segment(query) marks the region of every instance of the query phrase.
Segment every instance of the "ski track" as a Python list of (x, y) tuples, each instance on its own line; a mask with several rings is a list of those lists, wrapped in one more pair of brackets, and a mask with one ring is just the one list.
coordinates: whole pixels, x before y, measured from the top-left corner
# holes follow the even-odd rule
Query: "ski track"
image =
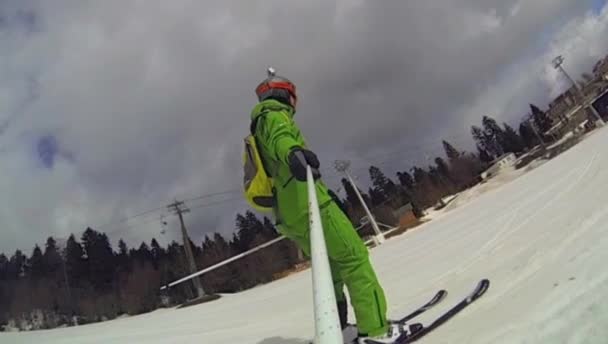
[[(483, 297), (423, 339), (419, 343), (481, 343), (565, 343), (569, 344), (606, 343), (608, 336), (608, 271), (605, 267), (608, 260), (608, 153), (602, 148), (608, 146), (608, 129), (601, 129), (559, 156), (498, 187), (494, 185), (434, 219), (371, 250), (371, 257), (387, 295), (391, 318), (400, 317), (422, 304), (440, 288), (448, 289), (446, 300), (414, 320), (428, 322), (458, 301), (482, 278), (490, 278), (491, 286)], [(214, 302), (182, 309), (164, 309), (146, 314), (78, 327), (20, 333), (0, 333), (0, 343), (47, 343), (52, 344), (121, 343), (305, 344), (314, 334), (310, 270), (236, 294), (226, 295)]]

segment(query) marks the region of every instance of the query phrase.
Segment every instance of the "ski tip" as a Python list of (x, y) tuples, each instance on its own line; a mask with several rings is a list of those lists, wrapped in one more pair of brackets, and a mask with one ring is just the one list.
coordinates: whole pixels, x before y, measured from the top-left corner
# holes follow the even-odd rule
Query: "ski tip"
[(430, 303), (433, 304), (443, 300), (448, 294), (448, 291), (444, 289), (442, 289), (438, 291), (435, 296), (431, 301)]
[(478, 282), (477, 292), (475, 293), (479, 294), (482, 294), (486, 292), (489, 288), (490, 284), (490, 280), (486, 278), (483, 279)]

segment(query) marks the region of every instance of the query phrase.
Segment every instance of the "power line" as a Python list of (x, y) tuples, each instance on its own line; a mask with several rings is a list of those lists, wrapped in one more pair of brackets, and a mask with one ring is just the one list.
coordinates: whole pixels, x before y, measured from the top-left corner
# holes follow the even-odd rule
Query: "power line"
[(147, 215), (158, 211), (162, 209), (165, 209), (165, 207), (159, 207), (157, 208), (151, 209), (137, 214), (129, 217), (124, 218), (120, 220), (110, 223), (105, 224), (97, 227), (99, 229), (107, 227), (111, 225), (116, 225), (122, 223), (127, 222), (135, 218)]
[[(206, 203), (201, 204), (192, 206), (189, 208), (190, 210), (195, 209), (205, 208), (237, 201), (239, 200), (243, 200), (242, 197), (234, 197), (218, 201)], [(153, 219), (137, 223), (133, 225), (126, 226), (121, 228), (115, 227), (116, 230), (110, 231), (106, 234), (115, 234), (139, 227), (146, 224), (159, 221), (158, 218)], [(165, 214), (160, 216), (166, 216)]]
[(244, 199), (243, 198), (239, 196), (240, 197), (235, 197), (219, 201), (208, 203), (200, 204), (202, 205), (194, 206), (190, 207), (190, 209), (194, 209), (203, 208), (209, 207), (221, 204), (230, 203), (228, 202), (236, 201), (241, 200), (239, 201), (244, 201)]
[(241, 191), (242, 190), (232, 189), (234, 190), (229, 190), (218, 192), (207, 194), (206, 194), (196, 197), (188, 199), (185, 199), (184, 202), (189, 202), (202, 199), (209, 198), (215, 196), (223, 195), (227, 194), (240, 193)]
[[(96, 227), (99, 229), (117, 225), (123, 223), (131, 221), (133, 219), (157, 212), (166, 209), (166, 206), (159, 207), (140, 212), (134, 215), (123, 218), (119, 220), (107, 223)], [(193, 201), (212, 197), (227, 194), (239, 192), (237, 189), (233, 189), (231, 190), (227, 190), (218, 192), (203, 194), (199, 196), (184, 200), (184, 202), (189, 202)]]

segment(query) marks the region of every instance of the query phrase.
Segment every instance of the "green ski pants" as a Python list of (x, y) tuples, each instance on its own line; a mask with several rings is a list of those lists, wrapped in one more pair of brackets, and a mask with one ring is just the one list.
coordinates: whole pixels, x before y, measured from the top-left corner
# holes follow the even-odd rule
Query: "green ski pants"
[[(335, 291), (336, 299), (340, 301), (345, 299), (344, 286), (348, 289), (351, 304), (354, 310), (359, 333), (374, 336), (383, 334), (387, 331), (388, 325), (386, 316), (387, 306), (385, 295), (371, 264), (367, 248), (349, 220), (335, 202), (331, 201), (323, 205), (320, 210)], [(284, 235), (296, 242), (305, 254), (310, 258), (310, 235), (308, 218), (304, 218), (301, 224), (287, 228), (283, 226), (279, 226)]]

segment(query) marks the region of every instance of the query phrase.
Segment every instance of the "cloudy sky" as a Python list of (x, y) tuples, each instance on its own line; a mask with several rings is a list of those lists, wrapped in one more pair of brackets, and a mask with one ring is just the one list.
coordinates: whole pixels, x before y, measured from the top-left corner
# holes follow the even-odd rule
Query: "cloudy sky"
[[(296, 117), (312, 147), (319, 154), (330, 186), (338, 183), (330, 164), (336, 158), (350, 158), (361, 183), (367, 183), (365, 168), (373, 163), (393, 172), (440, 153), (440, 139), (447, 138), (463, 150), (471, 147), (469, 128), (487, 114), (515, 125), (524, 114), (530, 101), (543, 107), (567, 85), (549, 66), (554, 55), (563, 54), (570, 74), (578, 76), (608, 51), (608, 11), (603, 0), (491, 0), (416, 1), (314, 0), (285, 2), (277, 0), (71, 1), (0, 0), (0, 251), (12, 253), (17, 247), (29, 253), (34, 243), (43, 244), (47, 236), (65, 237), (73, 232), (78, 234), (87, 226), (108, 232), (114, 244), (121, 237), (132, 241), (157, 237), (164, 243), (178, 237), (175, 217), (168, 216), (165, 235), (161, 234), (160, 215), (169, 215), (163, 207), (174, 199), (192, 199), (204, 194), (233, 191), (188, 202), (193, 211), (185, 216), (194, 241), (200, 242), (206, 232), (232, 232), (235, 214), (248, 208), (240, 195), (242, 137), (247, 133), (249, 113), (256, 100), (253, 91), (269, 64), (296, 83), (301, 99)], [(152, 209), (156, 210), (126, 221), (121, 220)]]

